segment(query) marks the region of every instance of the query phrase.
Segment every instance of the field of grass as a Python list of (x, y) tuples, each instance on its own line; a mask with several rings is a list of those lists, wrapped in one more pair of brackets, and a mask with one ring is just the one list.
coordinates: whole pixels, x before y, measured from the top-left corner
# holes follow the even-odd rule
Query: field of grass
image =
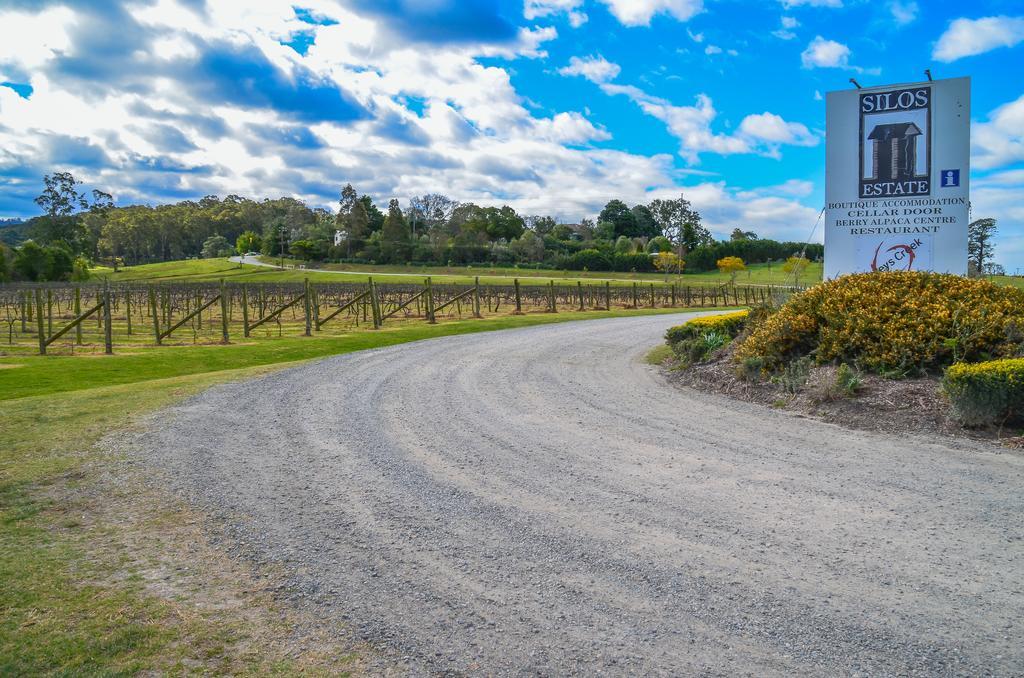
[(97, 444), (105, 434), (132, 426), (140, 417), (218, 383), (252, 376), (317, 357), (435, 337), (573, 320), (657, 313), (678, 313), (680, 308), (632, 311), (538, 314), (401, 326), (329, 337), (294, 337), (223, 346), (170, 346), (111, 356), (12, 356), (0, 360), (0, 564), (0, 675), (121, 675), (147, 673), (309, 674), (342, 675), (359, 667), (361, 649), (341, 646), (322, 624), (278, 603), (265, 573), (254, 574), (207, 543), (202, 520), (140, 469)]
[[(429, 275), (438, 282), (469, 284), (478, 276), (484, 285), (510, 285), (518, 277), (522, 284), (544, 285), (551, 281), (573, 284), (578, 280), (593, 282), (609, 280), (614, 285), (629, 285), (636, 281), (662, 283), (670, 279), (684, 285), (720, 285), (729, 282), (729, 277), (718, 272), (690, 273), (669, 278), (662, 274), (652, 273), (585, 272), (507, 268), (379, 266), (328, 264), (320, 266), (324, 271), (304, 270), (297, 267), (302, 263), (285, 258), (285, 264), (294, 268), (278, 269), (233, 263), (225, 259), (187, 260), (132, 266), (115, 273), (110, 268), (100, 267), (93, 270), (94, 275), (116, 281), (207, 281), (221, 279), (240, 282), (256, 282), (301, 281), (307, 277), (312, 281), (351, 281), (364, 282), (369, 275), (376, 275), (378, 282), (420, 283)], [(792, 285), (792, 278), (784, 274), (780, 263), (770, 264), (754, 264), (737, 276), (737, 285)], [(822, 273), (821, 263), (812, 263), (800, 278), (800, 285), (806, 285), (820, 281)], [(279, 259), (265, 258), (268, 263), (278, 264)]]

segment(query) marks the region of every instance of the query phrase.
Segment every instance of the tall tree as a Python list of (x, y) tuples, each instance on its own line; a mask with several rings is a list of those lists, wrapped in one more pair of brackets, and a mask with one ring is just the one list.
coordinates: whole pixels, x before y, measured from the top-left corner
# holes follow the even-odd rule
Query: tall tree
[(350, 213), (354, 207), (358, 197), (358, 193), (350, 183), (344, 186), (340, 194), (339, 205), (339, 218), (342, 218)]
[(971, 222), (968, 227), (968, 257), (969, 267), (975, 275), (980, 275), (984, 272), (986, 263), (992, 260), (994, 253), (994, 245), (992, 241), (997, 231), (997, 226), (995, 218), (983, 218)]
[(390, 199), (387, 216), (385, 217), (381, 232), (381, 252), (385, 259), (392, 263), (404, 263), (408, 260), (410, 231), (397, 199)]
[(648, 206), (644, 205), (637, 205), (630, 209), (634, 217), (635, 225), (634, 233), (628, 234), (632, 237), (653, 238), (662, 235), (662, 230)]
[(598, 218), (598, 222), (611, 222), (614, 226), (614, 237), (617, 238), (621, 236), (632, 237), (635, 235), (636, 227), (636, 218), (625, 203), (616, 199), (609, 201), (601, 212)]
[(44, 177), (44, 191), (33, 200), (44, 211), (44, 216), (36, 221), (30, 233), (34, 239), (43, 243), (64, 243), (71, 247), (79, 239), (78, 224), (74, 216), (77, 211), (88, 209), (88, 202), (85, 194), (78, 191), (79, 181), (69, 172), (57, 172)]
[(358, 199), (363, 205), (368, 217), (368, 231), (372, 233), (382, 230), (385, 218), (384, 214), (373, 202), (370, 196), (366, 195), (362, 195)]
[(442, 194), (433, 193), (414, 197), (409, 200), (409, 206), (406, 212), (406, 216), (412, 230), (413, 237), (427, 230), (437, 229), (447, 224), (452, 218), (460, 203)]
[(680, 195), (678, 199), (657, 199), (651, 202), (648, 206), (655, 220), (661, 228), (663, 233), (684, 253), (704, 244), (709, 244), (712, 240), (711, 234), (701, 223), (701, 215), (684, 196)]

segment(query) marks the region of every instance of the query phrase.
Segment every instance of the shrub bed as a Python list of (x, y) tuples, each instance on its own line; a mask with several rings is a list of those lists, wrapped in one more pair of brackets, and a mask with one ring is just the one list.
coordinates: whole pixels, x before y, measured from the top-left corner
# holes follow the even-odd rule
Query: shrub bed
[(1024, 409), (1024, 358), (1014, 358), (975, 363), (957, 363), (947, 369), (943, 381), (943, 387), (950, 400), (956, 419), (969, 426), (990, 424), (1020, 416)]
[(667, 342), (680, 361), (686, 366), (698, 362), (727, 344), (741, 332), (749, 316), (749, 311), (744, 310), (731, 313), (698, 317), (678, 326), (670, 328), (666, 334)]
[(681, 325), (675, 326), (669, 329), (666, 334), (666, 339), (669, 344), (675, 344), (682, 340), (696, 337), (708, 331), (715, 331), (732, 338), (736, 336), (743, 327), (750, 313), (749, 309), (729, 313), (703, 316), (692, 319)]
[(796, 358), (808, 355), (819, 363), (841, 361), (879, 372), (920, 372), (962, 361), (968, 362), (1016, 355), (1024, 339), (1024, 291), (955, 275), (912, 272), (881, 272), (846, 276), (821, 284), (795, 296), (778, 311), (757, 324), (750, 336), (736, 349), (736, 360), (760, 358), (767, 370), (778, 370)]

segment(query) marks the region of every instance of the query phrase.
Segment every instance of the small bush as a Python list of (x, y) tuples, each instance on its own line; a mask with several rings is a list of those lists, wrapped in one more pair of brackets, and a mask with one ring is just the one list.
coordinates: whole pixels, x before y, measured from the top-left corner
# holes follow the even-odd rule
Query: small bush
[(801, 391), (809, 378), (813, 362), (809, 357), (802, 357), (794, 360), (784, 366), (772, 380), (781, 386), (788, 394), (795, 395)]
[(854, 395), (860, 390), (863, 380), (861, 375), (855, 370), (849, 367), (846, 363), (842, 363), (837, 369), (835, 379), (835, 384), (839, 392), (843, 395), (849, 397)]
[(957, 363), (947, 369), (943, 381), (943, 387), (950, 400), (955, 417), (963, 424), (969, 426), (985, 425), (1004, 421), (1009, 418), (1017, 417), (1024, 413), (1024, 358), (1013, 358), (972, 364)]
[(681, 325), (670, 328), (666, 334), (666, 339), (669, 344), (673, 345), (681, 341), (698, 337), (709, 331), (714, 331), (731, 339), (738, 335), (743, 328), (751, 311), (744, 310), (730, 313), (697, 317)]
[(764, 372), (764, 359), (757, 357), (750, 357), (743, 360), (737, 368), (737, 376), (743, 380), (753, 382), (760, 381)]
[(672, 350), (678, 359), (682, 366), (688, 366), (701, 360), (705, 354), (705, 349), (703, 341), (699, 338), (682, 339), (674, 343), (670, 344)]
[(848, 398), (855, 396), (862, 384), (862, 376), (855, 370), (844, 363), (837, 367), (826, 367), (812, 371), (804, 389), (809, 398), (816, 403), (831, 402)]
[(695, 337), (687, 338), (671, 344), (672, 350), (683, 365), (687, 366), (701, 361), (730, 341), (729, 337), (712, 330)]
[(701, 334), (701, 338), (707, 350), (708, 354), (722, 347), (730, 341), (731, 338), (722, 333), (714, 330), (710, 330)]

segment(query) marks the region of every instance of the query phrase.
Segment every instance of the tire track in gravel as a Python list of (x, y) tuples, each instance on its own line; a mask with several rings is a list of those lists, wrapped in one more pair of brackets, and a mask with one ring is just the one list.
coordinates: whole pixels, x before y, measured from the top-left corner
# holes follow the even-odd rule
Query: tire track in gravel
[(334, 357), (251, 381), (219, 386), (163, 414), (132, 446), (166, 471), (179, 490), (224, 521), (252, 559), (284, 566), (293, 596), (386, 648), (417, 673), (795, 675), (800, 674), (1024, 674), (1024, 459), (986, 445), (852, 431), (745, 403), (677, 388), (638, 360), (682, 315), (587, 321), (439, 339)]

